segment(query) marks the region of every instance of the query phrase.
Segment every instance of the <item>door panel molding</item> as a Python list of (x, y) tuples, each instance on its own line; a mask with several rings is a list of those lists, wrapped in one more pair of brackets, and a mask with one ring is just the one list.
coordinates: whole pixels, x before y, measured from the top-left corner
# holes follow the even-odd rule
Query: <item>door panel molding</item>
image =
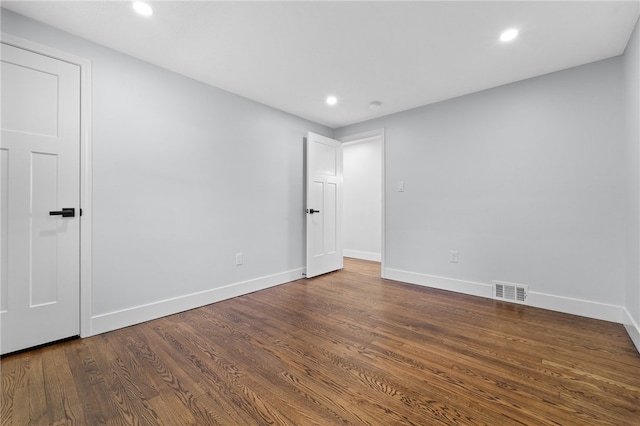
[(92, 276), (92, 185), (91, 177), (92, 173), (91, 151), (92, 143), (91, 137), (92, 109), (92, 65), (90, 60), (76, 55), (5, 33), (0, 33), (0, 42), (4, 44), (80, 66), (80, 205), (82, 213), (80, 219), (80, 337), (87, 337), (93, 335), (91, 324), (92, 320), (91, 304)]

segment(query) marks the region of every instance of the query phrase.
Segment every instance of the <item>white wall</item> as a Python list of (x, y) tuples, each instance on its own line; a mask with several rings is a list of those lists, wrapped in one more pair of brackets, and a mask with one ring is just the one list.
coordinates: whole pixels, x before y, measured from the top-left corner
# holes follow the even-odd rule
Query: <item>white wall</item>
[(626, 48), (624, 58), (624, 93), (626, 126), (627, 192), (627, 213), (626, 296), (626, 301), (627, 318), (625, 318), (625, 325), (636, 346), (640, 351), (640, 29), (637, 23), (636, 27)]
[[(303, 204), (303, 137), (310, 131), (331, 136), (330, 129), (206, 85), (70, 35), (2, 9), (2, 31), (92, 60), (93, 72), (93, 332), (104, 331), (300, 277), (304, 265)], [(244, 266), (235, 266), (236, 252), (244, 253)]]
[(381, 230), (382, 152), (382, 141), (380, 137), (375, 137), (343, 144), (343, 157), (344, 197), (343, 210), (344, 214), (343, 233), (343, 248), (345, 256), (377, 261), (381, 261)]
[[(568, 312), (622, 322), (625, 286), (625, 152), (622, 117), (622, 59), (614, 58), (338, 129), (334, 137), (385, 128), (386, 210), (386, 228), (385, 277), (491, 297), (491, 280), (501, 280), (530, 285), (530, 304)], [(459, 263), (449, 263), (450, 250), (459, 251)], [(397, 181), (405, 181), (405, 192), (396, 192)]]

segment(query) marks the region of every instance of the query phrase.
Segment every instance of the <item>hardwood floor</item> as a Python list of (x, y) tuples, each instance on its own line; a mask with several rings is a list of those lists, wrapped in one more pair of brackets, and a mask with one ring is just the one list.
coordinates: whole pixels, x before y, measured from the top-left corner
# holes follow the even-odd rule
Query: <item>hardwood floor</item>
[(190, 311), (86, 339), (70, 341), (6, 357), (1, 360), (2, 393), (0, 402), (2, 424), (151, 425), (332, 425), (336, 424), (407, 425), (459, 424), (464, 425), (640, 425), (640, 356), (621, 325), (379, 279), (377, 263), (345, 259), (345, 270), (308, 280), (301, 280)]

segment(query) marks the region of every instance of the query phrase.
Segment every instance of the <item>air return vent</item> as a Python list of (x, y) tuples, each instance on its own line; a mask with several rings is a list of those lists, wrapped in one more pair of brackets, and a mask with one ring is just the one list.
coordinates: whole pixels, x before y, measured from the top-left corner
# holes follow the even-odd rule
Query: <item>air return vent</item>
[(494, 295), (494, 299), (506, 301), (523, 304), (527, 304), (528, 285), (524, 285), (499, 281), (493, 281)]

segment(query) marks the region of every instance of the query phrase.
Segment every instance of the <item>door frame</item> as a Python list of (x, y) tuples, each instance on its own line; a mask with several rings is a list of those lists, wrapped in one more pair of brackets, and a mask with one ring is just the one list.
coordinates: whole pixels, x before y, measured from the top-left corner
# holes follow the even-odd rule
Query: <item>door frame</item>
[(92, 314), (91, 310), (92, 270), (92, 157), (91, 153), (92, 143), (91, 135), (92, 111), (92, 64), (90, 60), (9, 34), (2, 32), (0, 36), (0, 42), (18, 48), (80, 66), (80, 206), (81, 211), (80, 222), (80, 269), (79, 273), (80, 283), (80, 308), (79, 328), (81, 337), (92, 336), (91, 323)]
[(364, 132), (345, 136), (336, 139), (343, 143), (362, 141), (366, 139), (379, 138), (381, 139), (381, 216), (381, 278), (386, 278), (385, 266), (386, 240), (386, 219), (386, 188), (385, 184), (386, 180), (385, 175), (386, 151), (385, 144), (385, 128), (373, 130)]

